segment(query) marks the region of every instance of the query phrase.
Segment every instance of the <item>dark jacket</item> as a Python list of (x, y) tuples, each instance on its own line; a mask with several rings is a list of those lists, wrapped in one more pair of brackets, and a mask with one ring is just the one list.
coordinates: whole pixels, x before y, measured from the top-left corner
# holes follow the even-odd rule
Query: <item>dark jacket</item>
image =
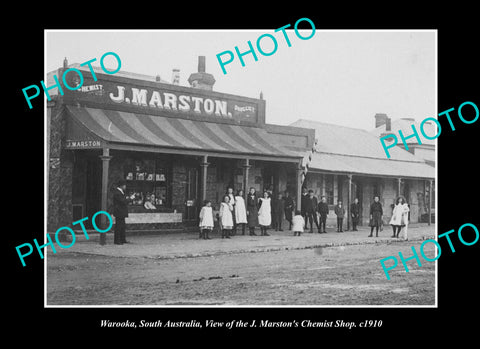
[(373, 202), (371, 205), (370, 210), (370, 214), (373, 215), (383, 215), (383, 211), (382, 206), (380, 202)]
[(317, 209), (321, 216), (327, 216), (329, 212), (329, 208), (327, 203), (321, 202), (318, 205), (318, 209)]
[(370, 207), (370, 215), (372, 215), (372, 218), (370, 222), (370, 226), (381, 226), (383, 222), (382, 221), (383, 210), (380, 202), (373, 202)]
[(316, 210), (318, 204), (317, 199), (314, 195), (311, 199), (310, 196), (307, 196), (307, 199), (305, 199), (305, 212), (308, 213), (314, 213)]
[(275, 215), (284, 217), (283, 216), (283, 212), (285, 208), (285, 203), (283, 199), (274, 199), (272, 205), (272, 214)]
[(246, 210), (248, 212), (247, 219), (249, 228), (250, 227), (255, 227), (259, 224), (258, 221), (258, 199), (256, 195), (256, 194), (251, 195), (250, 193), (247, 195)]
[(117, 218), (123, 218), (128, 217), (128, 201), (129, 201), (121, 191), (117, 188), (114, 190), (113, 199), (113, 215)]
[(301, 214), (304, 215), (306, 211), (307, 201), (309, 199), (309, 195), (308, 194), (304, 195), (302, 192), (301, 199)]
[(350, 210), (352, 217), (358, 217), (360, 214), (360, 204), (358, 203), (352, 203), (351, 206)]
[(336, 205), (334, 210), (336, 215), (337, 215), (337, 218), (344, 218), (345, 210), (344, 205), (343, 207), (343, 204), (341, 208), (338, 204)]
[(292, 197), (288, 196), (290, 197), (285, 197), (283, 198), (284, 202), (284, 206), (285, 216), (287, 220), (292, 220), (292, 215), (295, 205), (295, 204)]

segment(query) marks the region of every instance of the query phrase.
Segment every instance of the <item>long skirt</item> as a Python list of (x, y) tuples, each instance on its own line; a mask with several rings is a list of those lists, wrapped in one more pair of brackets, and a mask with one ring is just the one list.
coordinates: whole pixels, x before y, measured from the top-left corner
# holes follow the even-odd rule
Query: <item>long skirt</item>
[(248, 226), (251, 228), (253, 228), (259, 225), (258, 216), (258, 209), (255, 207), (249, 207), (247, 210), (248, 214), (247, 216)]
[(382, 225), (382, 221), (380, 212), (374, 212), (372, 216), (372, 218), (369, 225), (372, 227), (380, 227)]

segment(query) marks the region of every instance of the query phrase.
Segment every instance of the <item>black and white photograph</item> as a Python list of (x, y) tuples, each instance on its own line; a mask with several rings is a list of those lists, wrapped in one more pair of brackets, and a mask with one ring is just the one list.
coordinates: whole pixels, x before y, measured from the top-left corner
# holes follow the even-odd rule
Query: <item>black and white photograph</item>
[[(46, 250), (46, 306), (271, 306), (436, 306), (436, 262), (411, 259), (403, 266), (398, 253), (411, 258), (413, 244), (420, 255), (420, 243), (436, 237), (436, 122), (423, 119), (436, 114), (437, 38), (436, 30), (320, 30), (306, 17), (283, 31), (261, 30), (136, 31), (46, 30), (46, 86), (54, 86), (56, 77), (61, 83), (50, 91), (47, 106), (46, 230), (53, 240), (66, 247)], [(432, 260), (436, 254), (435, 243), (422, 245), (422, 253)]]
[(263, 13), (258, 5), (236, 4), (185, 3), (161, 4), (138, 3), (72, 4), (76, 10), (48, 3), (41, 12), (26, 6), (39, 20), (22, 20), (22, 28), (6, 35), (4, 68), (10, 74), (5, 80), (4, 166), (3, 197), (8, 227), (4, 230), (8, 275), (4, 280), (7, 306), (5, 332), (18, 345), (39, 342), (98, 345), (164, 345), (179, 346), (191, 340), (195, 345), (236, 344), (259, 345), (289, 338), (297, 345), (344, 345), (353, 338), (355, 345), (431, 343), (448, 339), (470, 340), (478, 326), (475, 296), (479, 244), (476, 155), (480, 109), (474, 8), (450, 5), (446, 12), (412, 6), (341, 6), (336, 10), (299, 4), (276, 4)]

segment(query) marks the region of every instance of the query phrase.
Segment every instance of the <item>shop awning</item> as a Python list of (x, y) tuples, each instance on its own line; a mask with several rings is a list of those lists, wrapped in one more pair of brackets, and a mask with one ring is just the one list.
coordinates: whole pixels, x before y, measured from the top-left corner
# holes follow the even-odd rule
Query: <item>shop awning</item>
[(155, 146), (165, 148), (187, 149), (211, 152), (218, 152), (234, 154), (246, 154), (279, 157), (300, 158), (304, 156), (280, 146), (274, 135), (259, 127), (253, 127), (176, 118), (85, 107), (66, 106), (69, 113), (77, 122), (101, 139), (110, 143), (121, 143), (125, 144)]

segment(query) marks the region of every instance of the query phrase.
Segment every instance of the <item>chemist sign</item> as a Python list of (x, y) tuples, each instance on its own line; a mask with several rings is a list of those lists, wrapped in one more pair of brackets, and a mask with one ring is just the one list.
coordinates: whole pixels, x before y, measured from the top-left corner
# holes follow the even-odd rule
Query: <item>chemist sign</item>
[[(259, 123), (264, 122), (264, 101), (256, 99), (237, 96), (211, 91), (162, 83), (145, 82), (141, 85), (137, 84), (138, 80), (134, 80), (124, 78), (111, 81), (106, 79), (102, 81), (99, 76), (98, 81), (89, 81), (86, 76), (82, 88), (66, 93), (66, 99), (72, 98), (74, 105), (78, 103), (101, 108), (112, 108), (120, 110), (124, 108), (130, 112), (141, 112), (156, 115), (205, 120), (214, 118), (216, 122), (223, 120), (229, 120), (233, 122)], [(75, 85), (74, 79), (70, 84)]]

